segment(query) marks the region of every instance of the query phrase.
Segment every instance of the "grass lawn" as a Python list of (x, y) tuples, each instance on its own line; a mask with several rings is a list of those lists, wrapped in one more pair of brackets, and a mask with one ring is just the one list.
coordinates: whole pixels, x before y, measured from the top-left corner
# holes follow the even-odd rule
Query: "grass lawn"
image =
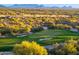
[[(65, 40), (73, 38), (74, 39), (79, 39), (79, 33), (77, 32), (73, 32), (69, 30), (43, 30), (45, 31), (38, 32), (28, 36), (28, 39), (37, 41), (39, 44), (43, 45), (47, 45), (52, 44), (58, 42), (64, 42)], [(48, 38), (48, 40), (44, 40), (40, 41), (40, 39), (45, 39), (43, 38)]]
[[(55, 30), (51, 29), (53, 30), (46, 30), (32, 34), (24, 37), (20, 37), (8, 38), (0, 38), (0, 51), (8, 51), (12, 50), (13, 46), (17, 43), (21, 43), (19, 42), (26, 40), (31, 41), (35, 41), (41, 45), (48, 45), (58, 42), (63, 42), (68, 39), (74, 38), (75, 39), (79, 39), (79, 33), (70, 31), (68, 30)], [(39, 40), (41, 39), (45, 39), (46, 38), (49, 40)]]

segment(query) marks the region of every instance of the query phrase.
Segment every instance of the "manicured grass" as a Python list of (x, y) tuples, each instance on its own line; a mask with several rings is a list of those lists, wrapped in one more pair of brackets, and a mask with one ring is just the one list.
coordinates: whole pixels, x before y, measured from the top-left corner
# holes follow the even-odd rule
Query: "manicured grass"
[(68, 30), (43, 30), (45, 31), (38, 32), (31, 35), (30, 34), (30, 38), (43, 37), (47, 37), (60, 36), (78, 36), (79, 34), (79, 33), (70, 31)]
[[(64, 42), (64, 41), (72, 38), (75, 39), (79, 39), (79, 33), (78, 32), (74, 32), (67, 30), (57, 30), (51, 29), (53, 30), (46, 30), (35, 33), (24, 37), (19, 37), (5, 38), (0, 38), (0, 51), (8, 51), (12, 50), (13, 46), (17, 43), (19, 43), (25, 40), (31, 41), (35, 41), (41, 45), (44, 45), (42, 46), (47, 45), (53, 44), (57, 42), (59, 43), (60, 42)], [(48, 38), (48, 40), (39, 40), (42, 39), (46, 39), (44, 38)]]
[[(38, 32), (28, 36), (28, 39), (37, 41), (39, 44), (44, 45), (52, 44), (58, 42), (64, 42), (65, 40), (73, 38), (74, 39), (79, 39), (79, 33), (77, 32), (73, 32), (69, 30), (43, 30), (45, 31)], [(40, 41), (40, 39), (45, 39), (46, 38), (50, 38), (48, 40), (44, 40)]]

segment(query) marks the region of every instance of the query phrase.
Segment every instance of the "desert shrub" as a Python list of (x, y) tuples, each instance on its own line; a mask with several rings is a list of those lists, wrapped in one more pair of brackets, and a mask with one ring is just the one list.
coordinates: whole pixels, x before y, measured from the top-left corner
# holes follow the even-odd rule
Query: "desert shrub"
[(53, 49), (50, 50), (50, 54), (57, 55), (64, 55), (65, 53), (65, 52), (62, 47), (64, 47), (60, 44), (57, 43), (53, 45)]
[(77, 54), (77, 46), (76, 48), (77, 41), (72, 39), (70, 40), (68, 40), (64, 45), (64, 47), (66, 54)]
[(68, 29), (73, 28), (71, 26), (64, 24), (57, 24), (54, 26), (58, 29)]
[(73, 55), (78, 53), (79, 46), (78, 45), (77, 40), (76, 40), (70, 39), (72, 40), (69, 40), (61, 44), (62, 43), (56, 44), (53, 45), (53, 49), (50, 50), (51, 54), (61, 55), (65, 55), (63, 54), (68, 55)]
[(34, 32), (38, 32), (43, 30), (43, 28), (41, 27), (37, 27), (39, 28), (34, 28), (30, 31)]
[(20, 44), (16, 44), (14, 47), (13, 52), (18, 55), (47, 55), (47, 50), (42, 46), (41, 46), (35, 42), (34, 41), (30, 42), (26, 41), (24, 41)]
[(75, 44), (69, 43), (68, 43), (64, 45), (64, 49), (67, 55), (68, 54), (77, 54), (77, 50), (75, 46), (73, 45)]
[(0, 46), (0, 51), (12, 51), (13, 47), (14, 46)]

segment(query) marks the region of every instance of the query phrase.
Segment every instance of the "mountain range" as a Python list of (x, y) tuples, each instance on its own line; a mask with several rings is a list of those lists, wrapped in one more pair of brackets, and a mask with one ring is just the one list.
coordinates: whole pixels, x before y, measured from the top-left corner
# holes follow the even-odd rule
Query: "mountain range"
[(54, 6), (56, 5), (52, 6), (54, 5), (50, 6), (42, 4), (14, 4), (7, 6), (5, 5), (7, 4), (0, 4), (0, 8), (72, 8), (72, 6), (66, 6), (64, 5), (60, 7), (61, 6)]

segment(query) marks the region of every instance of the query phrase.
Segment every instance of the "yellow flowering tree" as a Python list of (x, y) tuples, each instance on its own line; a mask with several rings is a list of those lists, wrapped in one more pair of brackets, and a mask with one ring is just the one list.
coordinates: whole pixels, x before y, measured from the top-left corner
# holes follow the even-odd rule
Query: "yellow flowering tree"
[(64, 54), (69, 55), (73, 54), (71, 55), (76, 54), (77, 54), (79, 47), (78, 49), (78, 45), (77, 40), (69, 39), (71, 40), (67, 40), (67, 41), (63, 43), (63, 45), (59, 43), (53, 44), (53, 50), (52, 48), (50, 52), (51, 54), (62, 55), (66, 55)]
[(76, 48), (77, 41), (72, 39), (70, 40), (68, 40), (66, 44), (64, 46), (65, 52), (68, 54), (77, 54), (77, 46)]
[(13, 50), (15, 54), (20, 55), (47, 55), (48, 54), (46, 49), (42, 46), (41, 46), (35, 42), (34, 41), (30, 42), (26, 41), (24, 41), (20, 44), (17, 44), (15, 45)]
[(25, 30), (26, 32), (30, 32), (32, 27), (31, 25), (26, 25)]

